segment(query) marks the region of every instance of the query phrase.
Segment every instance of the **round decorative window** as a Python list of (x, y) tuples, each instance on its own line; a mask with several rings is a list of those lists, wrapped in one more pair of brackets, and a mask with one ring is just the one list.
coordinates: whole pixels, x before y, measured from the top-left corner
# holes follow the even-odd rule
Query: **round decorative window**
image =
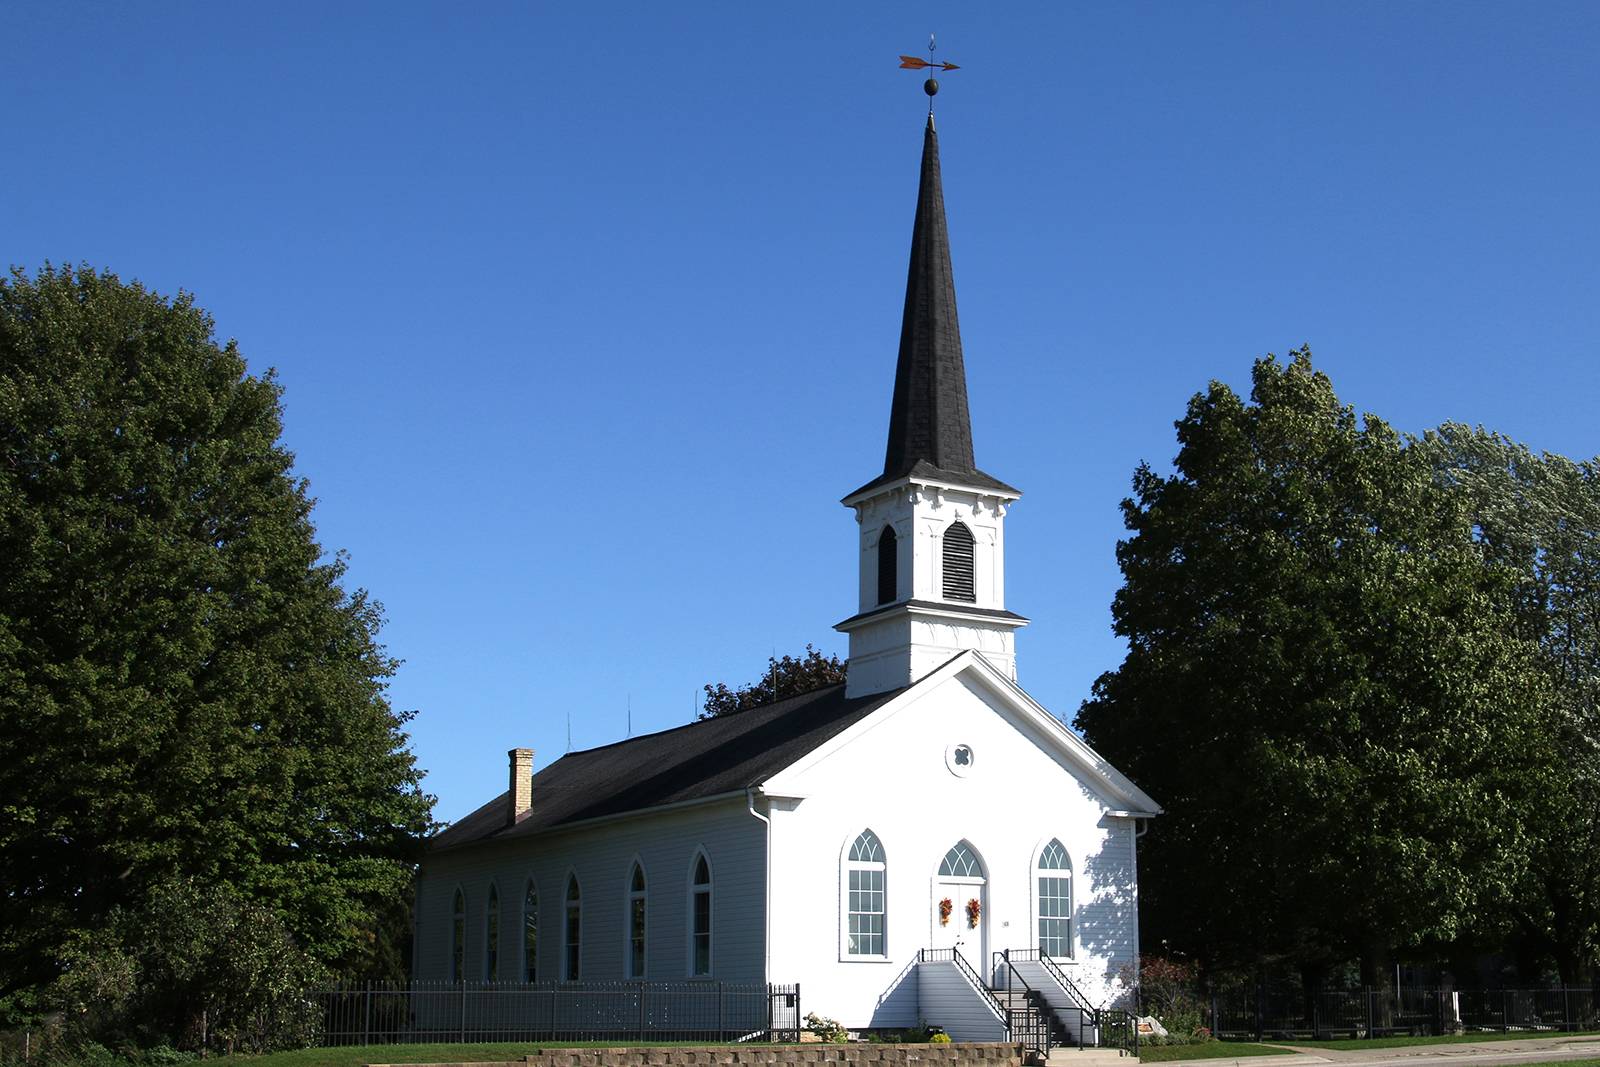
[(949, 770), (957, 776), (964, 777), (971, 773), (975, 765), (975, 753), (970, 745), (962, 743), (949, 746), (946, 751), (946, 763)]

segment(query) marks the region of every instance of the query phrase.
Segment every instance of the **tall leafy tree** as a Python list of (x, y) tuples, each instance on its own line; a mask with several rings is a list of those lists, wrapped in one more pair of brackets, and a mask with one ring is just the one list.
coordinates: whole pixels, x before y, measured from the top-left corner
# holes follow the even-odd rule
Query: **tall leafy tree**
[(1454, 939), (1482, 904), (1521, 876), (1526, 850), (1508, 799), (1508, 782), (1536, 739), (1543, 694), (1528, 643), (1512, 632), (1509, 577), (1482, 557), (1463, 499), (1438, 482), (1429, 461), (1379, 418), (1355, 416), (1302, 348), (1283, 363), (1270, 356), (1255, 363), (1248, 403), (1221, 383), (1194, 397), (1177, 427), (1180, 449), (1169, 477), (1141, 465), (1123, 510), (1129, 534), (1116, 553), (1125, 580), (1113, 603), (1114, 628), (1129, 644), (1123, 665), (1099, 678), (1076, 720), (1089, 740), (1165, 805), (1140, 856), (1147, 935), (1226, 964), (1291, 954), (1309, 969), (1359, 954), (1370, 982), (1392, 950), (1424, 939)]
[(211, 319), (186, 293), (169, 300), (103, 271), (45, 268), (32, 278), (17, 269), (0, 287), (0, 752), (0, 992), (36, 987), (56, 977), (65, 943), (91, 937), (114, 914), (139, 914), (156, 888), (179, 877), (273, 909), (305, 952), (337, 967), (357, 968), (382, 950), (374, 935), (405, 893), (430, 810), (398, 715), (384, 697), (395, 665), (378, 642), (381, 608), (363, 592), (343, 589), (344, 560), (326, 557), (314, 537), (309, 496), (281, 442), (280, 388), (270, 375), (251, 377), (234, 343), (217, 344)]
[(808, 643), (800, 656), (769, 657), (768, 667), (762, 679), (732, 689), (725, 683), (708, 684), (704, 686), (705, 696), (699, 718), (703, 719), (739, 712), (789, 697), (799, 695), (844, 682), (846, 678), (846, 664), (835, 655), (825, 655)]
[(1444, 481), (1467, 498), (1481, 541), (1491, 558), (1517, 575), (1517, 622), (1521, 632), (1537, 643), (1550, 694), (1548, 759), (1516, 794), (1532, 855), (1524, 877), (1498, 913), (1511, 919), (1512, 934), (1555, 962), (1563, 982), (1577, 984), (1600, 962), (1600, 461), (1575, 462), (1559, 455), (1534, 452), (1497, 434), (1460, 425), (1445, 425), (1425, 443)]

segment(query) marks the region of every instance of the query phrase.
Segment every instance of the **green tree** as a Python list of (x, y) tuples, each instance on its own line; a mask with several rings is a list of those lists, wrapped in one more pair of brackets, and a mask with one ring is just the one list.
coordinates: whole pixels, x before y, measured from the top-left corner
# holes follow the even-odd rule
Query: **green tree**
[(768, 667), (761, 679), (731, 690), (724, 682), (704, 685), (705, 696), (699, 718), (704, 719), (738, 712), (844, 682), (846, 677), (846, 664), (835, 655), (825, 655), (808, 643), (802, 656), (769, 657)]
[(1113, 602), (1114, 630), (1129, 642), (1124, 664), (1099, 678), (1076, 720), (1090, 742), (1165, 805), (1141, 849), (1141, 890), (1147, 938), (1219, 963), (1245, 964), (1291, 955), (1309, 972), (1358, 954), (1369, 982), (1393, 948), (1456, 937), (1480, 907), (1520, 877), (1527, 850), (1505, 793), (1537, 737), (1542, 691), (1528, 643), (1512, 634), (1509, 578), (1482, 557), (1462, 498), (1437, 482), (1431, 463), (1379, 418), (1354, 415), (1302, 348), (1285, 364), (1269, 356), (1255, 363), (1250, 403), (1217, 382), (1192, 400), (1177, 427), (1180, 450), (1170, 477), (1141, 466), (1123, 510), (1130, 536), (1117, 546), (1124, 583)]
[(1425, 442), (1444, 481), (1467, 497), (1481, 542), (1493, 560), (1517, 574), (1517, 619), (1520, 632), (1537, 643), (1550, 694), (1549, 743), (1542, 749), (1547, 758), (1515, 794), (1532, 855), (1524, 876), (1499, 911), (1513, 921), (1513, 935), (1553, 960), (1564, 983), (1577, 984), (1600, 960), (1600, 461), (1576, 462), (1556, 454), (1537, 453), (1500, 435), (1459, 425), (1446, 425)]
[(181, 877), (272, 909), (306, 953), (337, 968), (358, 970), (382, 950), (372, 936), (407, 890), (431, 807), (385, 687), (396, 666), (377, 641), (382, 609), (363, 592), (342, 589), (343, 557), (326, 558), (315, 540), (309, 496), (281, 442), (280, 389), (271, 376), (251, 377), (234, 343), (216, 344), (211, 319), (184, 293), (171, 301), (102, 271), (46, 268), (31, 279), (18, 269), (0, 285), (0, 752), (0, 993), (39, 988), (59, 975), (65, 946), (104, 929), (115, 911), (139, 913), (159, 887)]
[(304, 993), (327, 978), (327, 972), (297, 945), (280, 918), (268, 907), (244, 900), (228, 887), (212, 888), (181, 880), (154, 887), (139, 910), (114, 907), (103, 930), (76, 936), (62, 951), (63, 970), (50, 995), (70, 1027), (69, 1040), (118, 1046), (175, 1043), (184, 1049), (235, 1052), (261, 1052), (312, 1044), (322, 1021), (322, 1004)]

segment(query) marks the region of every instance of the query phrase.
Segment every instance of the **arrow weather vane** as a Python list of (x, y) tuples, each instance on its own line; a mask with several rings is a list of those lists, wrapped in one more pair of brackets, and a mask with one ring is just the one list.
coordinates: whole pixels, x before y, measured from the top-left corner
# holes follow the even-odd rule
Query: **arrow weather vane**
[[(954, 63), (933, 61), (931, 57), (936, 47), (934, 35), (930, 34), (928, 49), (931, 58), (927, 61), (915, 56), (899, 55), (901, 69), (932, 69), (944, 71), (950, 71), (961, 69)], [(933, 107), (932, 97), (939, 91), (939, 83), (930, 76), (924, 83), (924, 90), (930, 99), (930, 115)]]

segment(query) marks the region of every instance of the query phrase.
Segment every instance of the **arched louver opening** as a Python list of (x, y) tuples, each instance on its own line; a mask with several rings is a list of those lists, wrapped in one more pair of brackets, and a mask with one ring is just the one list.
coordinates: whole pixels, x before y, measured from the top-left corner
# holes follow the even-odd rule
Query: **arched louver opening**
[(877, 604), (889, 604), (898, 599), (898, 581), (897, 537), (892, 526), (886, 526), (881, 533), (878, 542), (877, 577)]
[(962, 523), (956, 522), (946, 529), (943, 539), (943, 596), (948, 600), (975, 601), (974, 560), (974, 538), (969, 528)]

